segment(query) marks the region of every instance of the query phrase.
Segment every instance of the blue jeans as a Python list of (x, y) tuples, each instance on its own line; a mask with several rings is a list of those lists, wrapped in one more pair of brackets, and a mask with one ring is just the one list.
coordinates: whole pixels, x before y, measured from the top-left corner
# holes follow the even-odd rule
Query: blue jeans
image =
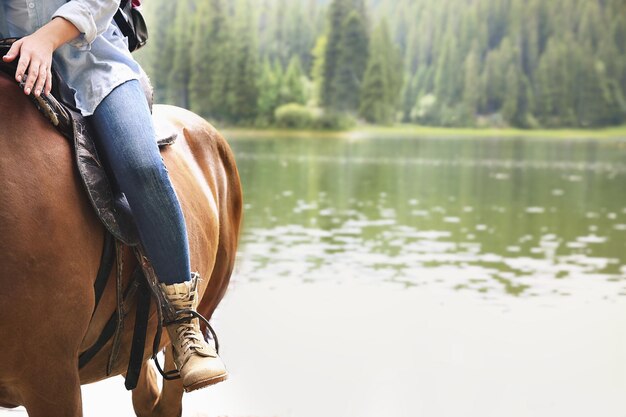
[(166, 284), (178, 283), (190, 280), (190, 260), (187, 231), (180, 204), (155, 141), (155, 134), (152, 119), (145, 95), (138, 80), (131, 80), (115, 88), (99, 105), (89, 120), (97, 134), (97, 147), (101, 157), (105, 158), (121, 191), (125, 194), (135, 219), (141, 243), (160, 281)]

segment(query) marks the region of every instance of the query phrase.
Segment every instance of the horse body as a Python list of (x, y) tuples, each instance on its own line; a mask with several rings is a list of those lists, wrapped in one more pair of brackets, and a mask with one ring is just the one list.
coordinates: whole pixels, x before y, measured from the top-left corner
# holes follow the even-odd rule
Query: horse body
[[(0, 76), (0, 179), (0, 289), (0, 406), (25, 405), (30, 417), (82, 415), (79, 384), (105, 380), (111, 341), (79, 372), (77, 367), (78, 355), (94, 343), (115, 307), (114, 278), (110, 280), (96, 312), (93, 286), (101, 255), (104, 231), (83, 190), (68, 141), (52, 128), (11, 80)], [(200, 291), (204, 295), (198, 309), (206, 318), (210, 317), (225, 293), (234, 262), (242, 208), (241, 187), (233, 156), (224, 139), (207, 122), (187, 111), (169, 106), (155, 106), (155, 117), (169, 121), (180, 133), (177, 142), (163, 150), (162, 154), (183, 209), (189, 236), (192, 269), (198, 271), (203, 279)], [(141, 416), (179, 415), (183, 390), (179, 381), (167, 381), (161, 393), (156, 386), (156, 376), (151, 367), (145, 365), (132, 398), (136, 413)], [(134, 320), (134, 307), (125, 322), (120, 353), (111, 376), (126, 372)], [(124, 283), (128, 283), (136, 262), (130, 248), (124, 250)], [(151, 342), (156, 331), (156, 311), (153, 305), (146, 339)], [(143, 358), (151, 357), (151, 343), (147, 343)], [(172, 367), (171, 355), (166, 354), (167, 366)], [(165, 331), (161, 346), (169, 343)]]

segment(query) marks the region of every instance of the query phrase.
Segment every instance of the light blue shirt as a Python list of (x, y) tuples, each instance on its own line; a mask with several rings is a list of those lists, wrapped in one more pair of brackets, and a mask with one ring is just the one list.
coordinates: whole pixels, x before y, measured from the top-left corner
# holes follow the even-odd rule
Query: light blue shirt
[(57, 49), (53, 57), (54, 64), (75, 94), (76, 105), (86, 117), (91, 115), (103, 99), (117, 86), (131, 79), (139, 79), (142, 75), (142, 70), (128, 50), (127, 41), (112, 19), (119, 6), (120, 0), (3, 0), (4, 26), (9, 33), (2, 35), (14, 37), (21, 37), (32, 33), (43, 26), (55, 17), (62, 17), (75, 25), (81, 33), (77, 39)]

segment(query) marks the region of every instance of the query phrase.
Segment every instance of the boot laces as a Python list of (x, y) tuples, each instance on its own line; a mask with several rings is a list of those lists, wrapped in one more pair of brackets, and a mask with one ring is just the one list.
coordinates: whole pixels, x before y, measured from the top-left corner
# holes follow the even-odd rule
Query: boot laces
[[(189, 351), (202, 348), (202, 341), (197, 318), (191, 318), (187, 321), (183, 321), (178, 324), (176, 330), (180, 342), (180, 346), (182, 350), (181, 355), (182, 353), (185, 357)], [(190, 300), (178, 304), (177, 307), (184, 309), (192, 309), (194, 301)]]

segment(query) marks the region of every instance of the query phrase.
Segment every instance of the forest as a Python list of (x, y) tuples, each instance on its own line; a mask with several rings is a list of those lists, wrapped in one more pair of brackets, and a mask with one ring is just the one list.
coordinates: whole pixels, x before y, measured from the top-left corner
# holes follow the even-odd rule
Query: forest
[(155, 86), (156, 101), (186, 107), (210, 120), (225, 124), (261, 127), (324, 128), (346, 128), (359, 121), (375, 124), (413, 123), (431, 126), (548, 128), (569, 127), (591, 128), (623, 124), (626, 119), (626, 2), (620, 0), (382, 0), (150, 0), (143, 3), (150, 30), (150, 44), (136, 54)]

